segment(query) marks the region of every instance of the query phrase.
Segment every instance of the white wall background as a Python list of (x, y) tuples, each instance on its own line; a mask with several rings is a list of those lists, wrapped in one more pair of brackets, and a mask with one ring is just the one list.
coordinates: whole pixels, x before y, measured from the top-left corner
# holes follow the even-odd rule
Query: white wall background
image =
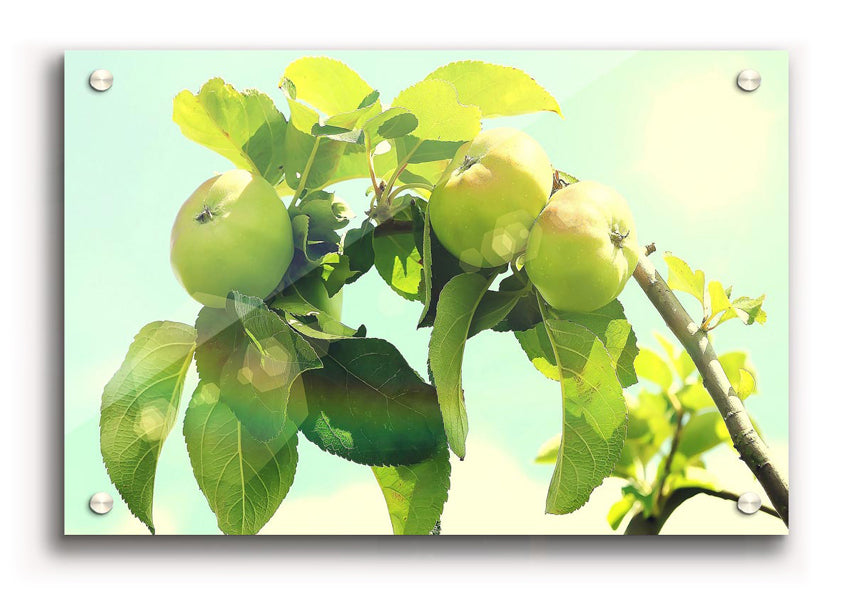
[[(510, 4), (445, 1), (362, 3), (217, 2), (195, 3), (152, 0), (145, 2), (16, 3), (3, 9), (1, 114), (2, 310), (6, 323), (0, 341), (3, 378), (2, 479), (0, 537), (5, 557), (0, 561), (4, 591), (20, 585), (29, 598), (49, 593), (158, 598), (266, 594), (289, 598), (301, 595), (393, 596), (544, 595), (745, 597), (789, 594), (843, 584), (847, 528), (845, 431), (847, 427), (846, 342), (848, 187), (848, 99), (846, 14), (834, 2), (814, 0), (788, 9), (775, 2), (716, 1), (697, 5), (674, 1), (556, 3), (531, 0)], [(175, 49), (214, 48), (386, 48), (602, 48), (787, 49), (791, 54), (791, 192), (792, 259), (791, 438), (792, 532), (789, 538), (697, 538), (630, 539), (505, 537), (468, 539), (311, 538), (223, 539), (61, 538), (62, 151), (62, 52), (66, 49), (102, 48)]]

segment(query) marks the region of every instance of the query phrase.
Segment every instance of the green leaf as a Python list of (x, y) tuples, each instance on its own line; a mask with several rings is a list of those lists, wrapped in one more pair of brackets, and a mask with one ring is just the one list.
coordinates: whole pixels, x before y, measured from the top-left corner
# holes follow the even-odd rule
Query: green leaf
[(380, 486), (387, 504), (394, 534), (399, 535), (429, 535), (442, 513), (443, 507), (448, 498), (451, 471), (448, 447), (442, 442), (433, 457), (422, 462), (411, 465), (372, 467), (373, 472)]
[(428, 202), (418, 196), (410, 195), (402, 196), (409, 205), (409, 212), (411, 220), (412, 231), (417, 250), (421, 256), (424, 250), (425, 213), (428, 207)]
[(394, 157), (389, 153), (376, 157), (376, 169), (385, 169), (389, 166), (393, 169), (400, 164), (408, 163), (408, 170), (414, 170), (410, 165), (419, 165), (423, 163), (432, 163), (436, 161), (445, 161), (434, 167), (429, 166), (426, 170), (431, 173), (430, 177), (420, 174), (421, 178), (426, 179), (429, 183), (434, 184), (440, 175), (444, 172), (449, 160), (455, 156), (460, 148), (466, 142), (460, 141), (424, 140), (412, 135), (406, 135), (392, 140), (392, 144), (396, 151)]
[(349, 268), (356, 274), (347, 280), (346, 283), (351, 283), (370, 270), (374, 263), (375, 256), (373, 246), (374, 227), (367, 219), (362, 226), (355, 229), (351, 229), (346, 232), (343, 239), (343, 255), (349, 258)]
[(368, 120), (363, 127), (364, 134), (368, 135), (373, 150), (380, 141), (392, 139), (407, 135), (414, 131), (418, 125), (418, 120), (415, 115), (406, 108), (398, 107), (391, 107), (391, 108)]
[(136, 336), (121, 366), (106, 385), (102, 396), (100, 422), (100, 446), (103, 460), (110, 478), (132, 513), (154, 533), (152, 506), (156, 468), (162, 446), (176, 419), (183, 385), (195, 348), (196, 330), (188, 325), (167, 321), (157, 321), (144, 326)]
[[(644, 517), (648, 517), (652, 512), (654, 506), (655, 492), (650, 492), (646, 493), (638, 489), (633, 485), (626, 485), (621, 489), (621, 493), (625, 495), (627, 494), (632, 495), (642, 508), (641, 511)], [(628, 532), (635, 518), (633, 518), (626, 530)]]
[(659, 385), (663, 391), (669, 390), (672, 385), (673, 380), (673, 376), (669, 366), (660, 356), (651, 350), (642, 346), (634, 364), (637, 375)]
[(435, 321), (429, 344), (428, 360), (437, 391), (440, 408), (450, 448), (462, 459), (465, 455), (465, 443), (468, 432), (468, 422), (462, 385), (461, 371), (465, 346), (472, 319), (478, 305), (493, 279), (484, 277), (476, 273), (465, 273), (456, 276), (449, 281), (439, 295)]
[[(591, 313), (573, 313), (549, 309), (551, 313), (561, 319), (574, 322), (590, 330), (603, 341), (608, 352), (616, 364), (617, 374), (622, 386), (626, 387), (637, 382), (637, 376), (635, 372), (635, 358), (638, 354), (637, 341), (631, 326), (627, 321), (621, 304), (617, 300)], [(507, 316), (506, 326), (513, 319), (519, 330), (515, 331), (515, 335), (534, 366), (549, 379), (558, 380), (559, 372), (546, 329), (540, 321), (540, 312), (535, 299), (534, 306), (526, 305), (521, 312), (513, 311)], [(531, 329), (520, 329), (523, 325), (535, 320), (539, 321)], [(528, 302), (525, 297), (521, 302)], [(493, 329), (501, 330), (499, 326)]]
[(689, 376), (692, 373), (697, 369), (692, 359), (688, 353), (682, 350), (679, 354), (673, 364), (683, 383)]
[(368, 159), (368, 155), (363, 147), (346, 144), (342, 151), (340, 158), (335, 170), (327, 180), (323, 187), (326, 187), (332, 184), (353, 179), (368, 179), (370, 176)]
[(310, 216), (303, 214), (297, 214), (292, 218), (293, 238), (296, 252), (294, 257), (303, 259), (306, 266), (304, 272), (299, 273), (297, 278), (292, 272), (295, 266), (291, 265), (286, 274), (287, 283), (294, 281), (304, 276), (308, 272), (319, 269), (324, 256), (330, 253), (337, 252), (341, 238), (337, 232), (329, 228), (322, 228), (319, 223), (315, 223)]
[(756, 383), (752, 374), (748, 371), (744, 369), (739, 369), (739, 382), (735, 389), (738, 396), (742, 401), (749, 397), (755, 391)]
[(357, 129), (353, 130), (343, 127), (325, 124), (315, 123), (310, 131), (311, 135), (318, 137), (324, 137), (336, 141), (352, 144), (362, 144), (363, 137), (362, 130)]
[(677, 357), (677, 352), (675, 346), (665, 336), (658, 332), (654, 330), (653, 335), (658, 342), (664, 350), (670, 361), (674, 363)]
[(302, 189), (315, 190), (327, 187), (333, 183), (352, 179), (369, 177), (368, 164), (366, 153), (349, 144), (326, 137), (316, 137), (290, 126), (284, 144), (284, 153), (287, 158), (287, 166), (285, 174), (287, 185), (294, 190), (299, 189), (302, 177), (307, 176)]
[(271, 303), (271, 308), (279, 314), (283, 315), (285, 322), (301, 334), (311, 338), (320, 339), (335, 339), (355, 336), (358, 331), (343, 324), (313, 303), (314, 291), (317, 286), (324, 285), (321, 281), (322, 271), (313, 271), (304, 277), (289, 285), (277, 295)]
[(434, 140), (455, 142), (472, 140), (481, 130), (481, 110), (476, 106), (470, 106), (459, 103), (456, 89), (452, 84), (445, 81), (433, 79), (422, 81), (404, 90), (394, 99), (392, 106), (407, 108), (416, 116), (418, 124), (411, 134), (419, 140)]
[(195, 361), (197, 370), (201, 380), (218, 384), (221, 379), (221, 373), (230, 357), (244, 347), (249, 342), (237, 318), (228, 313), (225, 309), (219, 309), (204, 306), (199, 312), (195, 324), (197, 332), (197, 347), (195, 351)]
[(629, 513), (637, 500), (633, 495), (627, 493), (611, 507), (607, 516), (607, 520), (612, 530), (617, 530), (623, 520)]
[(742, 370), (748, 371), (754, 376), (755, 370), (750, 363), (749, 358), (747, 353), (742, 351), (732, 351), (723, 354), (718, 357), (718, 361), (732, 384), (736, 389), (740, 382), (740, 374)]
[(765, 298), (765, 294), (757, 298), (741, 297), (736, 299), (732, 302), (732, 306), (738, 316), (745, 324), (750, 325), (754, 323), (765, 324), (767, 316), (765, 312), (762, 308)]
[(508, 315), (499, 323), (493, 327), (494, 331), (506, 331), (521, 332), (526, 331), (534, 327), (542, 321), (537, 301), (533, 293), (519, 299), (517, 303)]
[(442, 289), (452, 278), (464, 272), (457, 259), (442, 246), (431, 228), (430, 219), (430, 204), (424, 217), (422, 278), (423, 282), (423, 309), (419, 320), (418, 327), (433, 325), (437, 309), (437, 303)]
[(645, 389), (641, 389), (636, 398), (631, 395), (627, 396), (627, 401), (629, 418), (627, 439), (639, 440), (658, 448), (673, 430), (670, 421), (669, 411), (670, 405), (664, 393), (653, 393)]
[(380, 92), (378, 90), (374, 90), (365, 96), (358, 106), (358, 108), (363, 108), (375, 104), (379, 100), (380, 96)]
[(353, 337), (365, 337), (366, 333), (366, 329), (363, 324), (356, 330), (330, 319), (306, 317), (299, 317), (295, 316), (290, 313), (284, 313), (283, 317), (285, 322), (297, 332), (304, 337), (314, 340), (332, 340), (345, 339)]
[(667, 284), (671, 289), (685, 292), (693, 296), (699, 301), (701, 306), (705, 307), (705, 275), (703, 271), (699, 270), (694, 272), (685, 261), (675, 256), (668, 252), (664, 253), (664, 259), (668, 266), (669, 270)]
[[(413, 162), (409, 162), (406, 168), (399, 176), (400, 183), (408, 183), (425, 184), (430, 186), (434, 186), (445, 171), (450, 162), (450, 156), (449, 158), (423, 163)], [(419, 154), (418, 150), (413, 156), (414, 160)], [(459, 147), (463, 143), (454, 143)], [(423, 144), (420, 148), (425, 148), (427, 144)]]
[(635, 458), (645, 464), (649, 463), (665, 442), (670, 438), (674, 431), (671, 421), (673, 413), (669, 402), (664, 394), (655, 394), (644, 389), (639, 392), (637, 399), (627, 394), (628, 417), (627, 442), (631, 447), (631, 451)]
[(690, 465), (685, 465), (684, 469), (670, 474), (665, 483), (665, 495), (669, 496), (674, 491), (678, 489), (696, 487), (707, 490), (715, 491), (719, 490), (718, 479), (707, 470), (701, 467)]
[(709, 291), (712, 303), (710, 322), (717, 314), (721, 315), (712, 328), (716, 327), (722, 323), (737, 317), (743, 321), (747, 326), (757, 322), (763, 325), (766, 321), (766, 313), (761, 309), (765, 298), (764, 294), (758, 298), (740, 297), (730, 302), (731, 288), (724, 290), (719, 282), (713, 281), (709, 283)]
[(341, 61), (327, 57), (312, 56), (298, 59), (288, 65), (283, 76), (287, 80), (286, 89), (291, 92), (293, 97), (312, 106), (328, 115), (336, 115), (356, 110), (366, 101), (365, 107), (373, 105), (378, 99), (371, 88), (356, 72)]
[[(740, 399), (743, 400), (752, 394), (757, 392), (757, 388), (755, 376), (755, 370), (750, 363), (748, 356), (745, 352), (733, 351), (721, 355), (718, 360)], [(705, 389), (701, 378), (695, 383), (684, 386), (677, 394), (680, 401), (687, 410), (694, 412), (714, 407), (714, 401)]]
[(566, 182), (567, 184), (578, 183), (579, 179), (574, 176), (567, 173), (563, 171), (558, 170), (556, 171), (558, 178)]
[(354, 215), (349, 206), (332, 193), (321, 190), (317, 190), (308, 193), (297, 205), (290, 206), (289, 212), (292, 223), (293, 240), (295, 248), (293, 259), (285, 275), (283, 285), (288, 285), (305, 277), (314, 270), (321, 270), (323, 262), (327, 256), (339, 252), (341, 238), (337, 230), (343, 229)]
[[(618, 477), (628, 480), (638, 480), (638, 467), (637, 462), (640, 460), (639, 453), (636, 449), (637, 442), (627, 439), (622, 452), (618, 461), (614, 468), (612, 475)], [(631, 415), (628, 420), (631, 424)]]
[[(333, 183), (350, 179), (369, 177), (368, 157), (363, 147), (359, 146), (362, 136), (358, 130), (369, 120), (382, 112), (377, 94), (355, 73), (341, 62), (322, 57), (305, 57), (290, 64), (280, 83), (290, 109), (290, 125), (285, 143), (285, 153), (287, 157), (286, 184), (294, 190), (301, 188), (309, 190), (321, 189)], [(307, 103), (331, 116), (323, 120), (319, 113), (303, 102)], [(341, 87), (343, 81), (349, 88)]]
[(541, 321), (532, 328), (527, 330), (514, 332), (515, 336), (529, 359), (535, 367), (539, 371), (547, 378), (557, 381), (560, 379), (560, 371), (557, 365), (557, 361), (548, 335), (545, 327)]
[(683, 383), (696, 368), (691, 358), (687, 352), (681, 350), (677, 351), (673, 344), (663, 335), (656, 331), (653, 334), (655, 338), (663, 348), (670, 362), (674, 367)]
[(329, 296), (335, 296), (343, 287), (349, 281), (358, 277), (361, 273), (350, 269), (350, 257), (348, 256), (336, 253), (331, 253), (324, 256), (322, 260), (322, 277)]
[(190, 460), (197, 482), (217, 518), (219, 528), (224, 534), (239, 535), (252, 535), (257, 533), (274, 514), (287, 494), (293, 482), (297, 463), (297, 429), (290, 423), (274, 438), (266, 442), (258, 441), (245, 433), (239, 421), (227, 405), (220, 401), (218, 385), (201, 381), (194, 393), (184, 418), (183, 431)]
[(540, 464), (555, 464), (558, 456), (561, 440), (561, 433), (549, 439), (541, 445), (533, 462)]
[(336, 197), (334, 193), (321, 190), (317, 190), (306, 196), (297, 206), (290, 209), (290, 216), (307, 215), (310, 221), (310, 227), (325, 233), (341, 229), (347, 226), (356, 214), (345, 201)]
[(314, 349), (302, 337), (297, 334), (259, 299), (232, 292), (227, 298), (227, 312), (240, 322), (250, 342), (242, 350), (232, 354), (223, 368), (220, 385), (221, 399), (234, 413), (249, 434), (259, 441), (267, 441), (277, 436), (284, 426), (292, 384), (300, 374), (307, 370), (321, 368), (322, 364)]
[(468, 336), (470, 338), (481, 332), (492, 328), (502, 321), (510, 312), (514, 307), (520, 298), (518, 294), (509, 292), (495, 291), (486, 291), (478, 306), (469, 329)]
[(712, 411), (704, 413), (693, 415), (683, 427), (677, 452), (688, 458), (694, 457), (707, 451), (727, 440), (729, 436), (722, 418), (718, 412)]
[[(419, 300), (419, 289), (422, 276), (422, 259), (416, 245), (410, 220), (394, 219), (381, 224), (374, 230), (373, 238), (374, 264), (379, 274), (394, 291), (408, 300)], [(399, 226), (407, 228), (399, 231)]]
[(302, 386), (290, 401), (291, 415), (307, 438), (325, 451), (362, 464), (373, 465), (396, 465), (417, 463), (433, 456), (444, 435), (435, 389), (423, 381), (407, 363), (395, 347), (385, 340), (372, 338), (350, 338), (330, 343), (322, 358), (323, 368), (306, 372), (301, 375)]
[(510, 67), (469, 60), (450, 63), (429, 74), (426, 79), (444, 80), (453, 83), (461, 103), (479, 106), (484, 117), (511, 116), (543, 111), (550, 111), (562, 116), (558, 103), (553, 96), (522, 70)]
[(710, 281), (708, 285), (709, 299), (710, 297), (711, 314), (714, 315), (724, 311), (729, 308), (731, 308), (731, 304), (721, 283), (717, 281)]
[(269, 97), (256, 90), (238, 91), (217, 77), (207, 82), (196, 95), (185, 89), (175, 97), (173, 104), (173, 119), (186, 137), (218, 153), (233, 162), (237, 168), (249, 170), (260, 175), (274, 185), (283, 178), (286, 156), (284, 146), (287, 130), (287, 122)]
[(623, 449), (626, 433), (627, 411), (622, 389), (613, 363), (601, 340), (585, 327), (544, 312), (544, 323), (557, 360), (559, 370), (563, 405), (563, 427), (562, 440), (546, 503), (546, 513), (563, 514), (573, 512), (586, 503), (591, 493), (612, 471)]
[(602, 340), (608, 353), (616, 365), (618, 378), (623, 388), (630, 386), (638, 382), (635, 367), (635, 361), (638, 354), (637, 340), (633, 330), (625, 315), (624, 309), (621, 303), (616, 299), (595, 311), (584, 313), (558, 312), (559, 317), (576, 323), (583, 326), (591, 331)]
[(684, 408), (691, 412), (697, 412), (714, 406), (713, 400), (703, 385), (701, 381), (687, 385), (677, 392), (677, 397)]
[(519, 300), (530, 293), (530, 289), (514, 275), (502, 281), (499, 292), (488, 290), (484, 295), (475, 312), (468, 335), (470, 338), (482, 331), (493, 328), (504, 320), (511, 312)]

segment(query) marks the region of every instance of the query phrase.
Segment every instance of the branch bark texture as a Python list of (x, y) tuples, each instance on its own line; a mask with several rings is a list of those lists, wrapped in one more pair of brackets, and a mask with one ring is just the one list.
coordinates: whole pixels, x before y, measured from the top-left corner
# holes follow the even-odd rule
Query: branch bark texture
[(639, 261), (633, 276), (663, 318), (669, 328), (691, 357), (702, 377), (704, 385), (719, 410), (740, 457), (754, 474), (784, 522), (788, 525), (788, 510), (789, 494), (787, 482), (771, 460), (765, 443), (756, 432), (743, 405), (725, 373), (706, 334), (690, 317), (647, 256), (643, 256)]

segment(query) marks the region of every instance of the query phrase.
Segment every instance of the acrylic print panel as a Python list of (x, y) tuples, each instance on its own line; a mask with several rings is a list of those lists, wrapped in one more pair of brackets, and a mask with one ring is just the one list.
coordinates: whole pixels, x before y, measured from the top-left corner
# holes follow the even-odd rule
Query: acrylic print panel
[[(71, 52), (66, 55), (65, 205), (65, 530), (67, 534), (784, 534), (787, 508), (788, 414), (788, 60), (784, 52), (265, 51), (261, 52)], [(749, 68), (761, 77), (758, 88), (747, 92), (737, 84), (738, 73)], [(98, 68), (112, 73), (111, 87), (99, 92), (88, 81)]]

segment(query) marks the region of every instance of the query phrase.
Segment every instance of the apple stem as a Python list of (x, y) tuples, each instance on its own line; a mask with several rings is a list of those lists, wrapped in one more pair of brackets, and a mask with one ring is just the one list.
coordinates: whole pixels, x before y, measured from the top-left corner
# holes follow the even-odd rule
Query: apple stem
[(724, 421), (734, 446), (742, 459), (758, 480), (784, 522), (788, 525), (788, 483), (770, 458), (766, 444), (756, 431), (741, 401), (724, 371), (706, 332), (693, 321), (648, 257), (641, 255), (633, 276), (672, 332), (690, 356), (702, 377), (704, 387), (708, 391)]
[(205, 204), (202, 211), (197, 215), (196, 214), (195, 220), (199, 223), (204, 224), (212, 220), (212, 214), (211, 210), (209, 206)]
[(616, 229), (610, 233), (610, 238), (613, 244), (618, 248), (622, 248), (624, 241), (629, 235), (631, 231), (628, 231), (624, 234), (622, 234)]
[(388, 202), (391, 202), (400, 193), (405, 190), (412, 189), (418, 189), (425, 190), (431, 192), (434, 186), (428, 184), (422, 183), (409, 183), (396, 187), (388, 196)]
[(378, 203), (384, 200), (389, 204), (389, 201), (387, 197), (392, 191), (396, 181), (400, 175), (407, 167), (409, 161), (415, 154), (418, 149), (422, 144), (424, 140), (419, 140), (399, 164), (399, 165), (393, 173), (386, 185), (386, 187), (378, 197)]
[(479, 162), (480, 158), (478, 157), (473, 157), (469, 155), (465, 155), (463, 160), (460, 166), (455, 170), (458, 175), (463, 173)]
[(382, 190), (379, 190), (379, 184), (376, 176), (372, 152), (373, 152), (371, 140), (371, 136), (367, 130), (365, 133), (365, 142), (367, 154), (367, 162), (374, 192), (376, 197), (380, 196)]
[(580, 181), (575, 177), (557, 169), (553, 169), (553, 183), (552, 194), (561, 189), (565, 188), (573, 183), (577, 183)]
[(298, 201), (305, 188), (308, 176), (313, 165), (319, 146), (320, 140), (317, 136), (314, 143), (306, 164), (303, 171), (300, 176), (298, 185), (293, 195), (292, 205), (295, 205)]

